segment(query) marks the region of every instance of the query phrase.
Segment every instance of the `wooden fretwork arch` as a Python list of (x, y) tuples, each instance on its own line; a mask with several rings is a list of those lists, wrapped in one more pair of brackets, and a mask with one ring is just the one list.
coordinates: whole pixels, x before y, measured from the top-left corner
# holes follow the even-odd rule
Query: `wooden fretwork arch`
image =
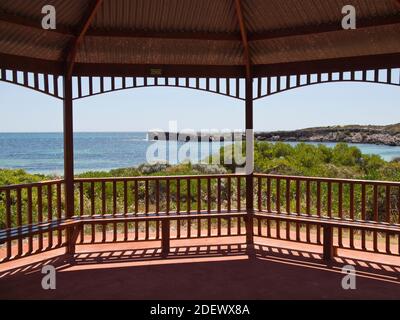
[[(164, 77), (96, 77), (72, 76), (73, 88), (73, 100), (84, 98), (105, 93), (127, 89), (150, 87), (175, 87), (192, 89), (222, 95), (241, 100), (245, 100), (245, 79), (241, 78), (203, 78), (181, 77), (170, 78)], [(63, 99), (63, 84), (64, 76), (21, 71), (8, 69), (0, 69), (0, 81), (18, 85), (52, 96), (56, 98)]]
[(152, 87), (172, 87), (185, 88), (208, 92), (242, 100), (245, 100), (245, 80), (240, 78), (204, 78), (182, 77), (176, 77), (172, 78), (164, 77), (92, 77), (77, 76), (72, 79), (74, 88), (73, 97), (74, 100), (109, 92), (118, 91), (126, 89)]
[(0, 80), (5, 82), (14, 84), (28, 88), (51, 96), (56, 98), (63, 99), (63, 76), (58, 75), (30, 72), (7, 69), (2, 68), (4, 69), (0, 69)]
[(255, 100), (270, 96), (278, 93), (302, 87), (318, 84), (338, 82), (352, 82), (375, 83), (400, 86), (400, 67), (398, 68), (380, 69), (342, 72), (336, 72), (308, 74), (282, 75), (256, 78), (253, 84), (253, 99)]
[[(245, 100), (245, 78), (220, 78), (166, 77), (97, 77), (73, 76), (73, 99), (75, 100), (110, 92), (134, 88), (155, 87), (175, 87), (192, 89), (222, 95), (241, 100)], [(374, 83), (400, 86), (400, 66), (399, 68), (379, 69), (354, 71), (285, 75), (278, 75), (266, 77), (253, 78), (253, 99), (256, 100), (290, 90), (317, 84), (340, 82), (351, 82)], [(0, 69), (0, 81), (25, 87), (59, 99), (63, 99), (63, 86), (64, 76), (7, 69)]]

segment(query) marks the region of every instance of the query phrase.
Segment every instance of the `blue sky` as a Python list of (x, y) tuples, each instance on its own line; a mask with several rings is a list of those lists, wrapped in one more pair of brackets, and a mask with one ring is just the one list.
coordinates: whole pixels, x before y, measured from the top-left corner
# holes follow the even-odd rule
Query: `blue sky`
[[(74, 110), (74, 131), (144, 131), (156, 128), (168, 130), (168, 121), (175, 120), (178, 124), (178, 129), (242, 129), (244, 125), (244, 102), (215, 94), (180, 88), (152, 88), (131, 89), (110, 93), (75, 101)], [(400, 87), (380, 84), (354, 83), (329, 83), (295, 89), (256, 101), (255, 105), (254, 122), (256, 130), (287, 130), (315, 126), (346, 124), (388, 124), (400, 122)], [(62, 101), (34, 91), (11, 84), (0, 82), (0, 132), (51, 132), (62, 131)]]

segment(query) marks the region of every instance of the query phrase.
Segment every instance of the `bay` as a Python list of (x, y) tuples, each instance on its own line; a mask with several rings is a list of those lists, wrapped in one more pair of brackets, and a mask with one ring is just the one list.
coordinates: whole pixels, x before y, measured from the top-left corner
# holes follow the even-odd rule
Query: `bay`
[[(146, 152), (153, 141), (148, 141), (146, 132), (117, 132), (95, 133), (81, 132), (74, 134), (74, 146), (75, 172), (109, 170), (118, 168), (135, 166), (146, 162)], [(31, 173), (56, 174), (63, 174), (63, 133), (0, 133), (0, 168), (21, 169)], [(219, 142), (190, 142), (190, 145), (186, 145), (186, 149), (198, 150), (190, 154), (190, 160), (203, 159), (212, 154), (216, 153), (223, 144)], [(400, 157), (400, 147), (396, 147), (380, 145), (354, 144), (365, 154), (378, 154), (385, 160), (389, 161), (396, 157)], [(179, 162), (174, 158), (168, 158), (171, 164)], [(331, 148), (336, 143), (323, 143)], [(178, 142), (178, 150), (183, 146), (184, 142)], [(297, 142), (288, 142), (294, 146)], [(167, 146), (166, 154), (170, 154)], [(318, 142), (309, 142), (314, 145)]]

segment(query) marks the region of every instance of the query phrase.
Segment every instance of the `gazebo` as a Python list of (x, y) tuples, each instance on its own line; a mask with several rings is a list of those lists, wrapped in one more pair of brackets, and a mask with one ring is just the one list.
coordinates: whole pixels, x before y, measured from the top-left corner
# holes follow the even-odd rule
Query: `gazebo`
[[(0, 186), (0, 206), (5, 212), (4, 228), (0, 230), (0, 243), (4, 244), (1, 258), (6, 263), (47, 251), (65, 248), (70, 256), (77, 258), (76, 245), (149, 241), (161, 241), (160, 259), (174, 255), (169, 241), (181, 239), (187, 241), (203, 238), (245, 237), (246, 255), (255, 256), (260, 254), (262, 239), (284, 240), (322, 247), (324, 261), (332, 264), (338, 248), (400, 256), (400, 202), (396, 202), (400, 191), (400, 183), (260, 174), (252, 172), (253, 132), (253, 101), (295, 88), (330, 82), (371, 82), (400, 86), (400, 0), (352, 0), (356, 21), (356, 29), (345, 29), (341, 22), (349, 12), (342, 10), (350, 1), (342, 0), (220, 0), (172, 0), (168, 1), (146, 0), (96, 0), (48, 1), (2, 0), (0, 4), (0, 80), (35, 90), (63, 101), (64, 147), (64, 179), (22, 185)], [(248, 170), (245, 174), (79, 179), (74, 177), (73, 101), (108, 92), (150, 86), (168, 86), (189, 88), (223, 95), (244, 101), (247, 163)], [(44, 29), (41, 22), (51, 11), (47, 5), (54, 6), (56, 17), (56, 29)], [(355, 198), (355, 190), (360, 190), (361, 198)]]

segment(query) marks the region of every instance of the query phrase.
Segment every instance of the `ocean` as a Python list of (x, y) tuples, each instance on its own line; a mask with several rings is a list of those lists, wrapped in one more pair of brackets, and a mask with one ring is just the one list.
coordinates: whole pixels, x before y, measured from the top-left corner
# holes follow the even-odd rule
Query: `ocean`
[[(111, 169), (135, 166), (146, 162), (146, 153), (149, 147), (156, 142), (147, 140), (147, 134), (143, 132), (126, 132), (108, 133), (74, 133), (74, 142), (75, 173), (79, 173), (87, 171), (111, 170)], [(63, 133), (0, 133), (0, 168), (23, 169), (31, 173), (56, 174), (63, 174)], [(203, 159), (212, 154), (216, 153), (223, 144), (219, 142), (191, 142), (185, 146), (185, 150), (190, 150), (190, 160)], [(385, 146), (381, 145), (355, 144), (365, 154), (377, 154), (386, 160), (391, 160), (396, 157), (400, 157), (400, 147)], [(165, 154), (174, 155), (173, 150), (183, 151), (184, 142), (178, 142), (177, 148), (160, 149), (158, 160), (163, 159)], [(172, 163), (176, 163), (185, 157), (166, 157)], [(323, 143), (333, 147), (336, 143)]]

